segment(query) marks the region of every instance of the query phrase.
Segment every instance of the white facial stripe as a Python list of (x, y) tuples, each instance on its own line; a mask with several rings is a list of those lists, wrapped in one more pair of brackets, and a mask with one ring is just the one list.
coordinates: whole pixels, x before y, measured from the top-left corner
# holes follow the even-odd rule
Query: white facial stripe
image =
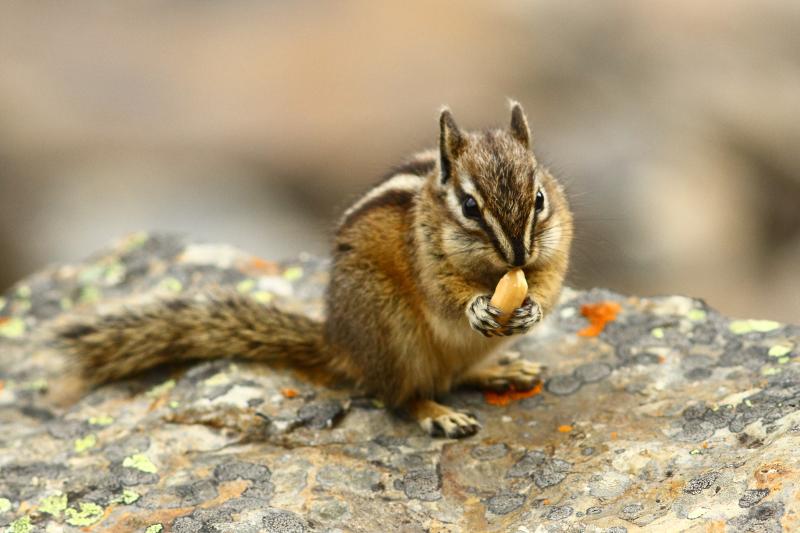
[(372, 189), (349, 208), (344, 214), (342, 220), (347, 219), (352, 213), (357, 211), (368, 202), (378, 197), (391, 190), (413, 192), (417, 191), (425, 181), (419, 176), (411, 174), (398, 174)]
[(529, 214), (528, 218), (526, 222), (526, 226), (524, 236), (524, 244), (527, 254), (530, 255), (532, 246), (531, 238), (531, 234), (533, 229), (533, 222), (535, 215), (535, 204)]
[(514, 259), (513, 247), (502, 228), (502, 227), (494, 216), (486, 210), (483, 214), (484, 219), (487, 224), (492, 230), (501, 248), (506, 259), (510, 260)]
[(460, 202), (456, 195), (455, 191), (451, 188), (447, 193), (446, 198), (447, 205), (453, 215), (458, 218), (463, 218)]
[(540, 220), (546, 219), (549, 213), (550, 207), (549, 196), (542, 187), (542, 193), (544, 197), (543, 208), (542, 212), (540, 214)]
[(459, 177), (459, 184), (462, 190), (467, 194), (471, 195), (479, 201), (479, 205), (483, 205), (483, 200), (480, 194), (477, 190), (472, 181), (470, 176), (461, 172), (458, 177)]

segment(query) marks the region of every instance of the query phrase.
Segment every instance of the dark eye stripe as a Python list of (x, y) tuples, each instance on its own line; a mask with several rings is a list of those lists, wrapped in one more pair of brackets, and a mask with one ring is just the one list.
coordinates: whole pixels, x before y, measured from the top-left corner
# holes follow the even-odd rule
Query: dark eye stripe
[[(494, 231), (486, 222), (483, 217), (473, 220), (478, 223), (484, 234), (488, 239), (500, 257), (507, 261), (509, 261)], [(457, 183), (454, 183), (454, 191), (459, 202), (462, 205), (466, 197), (469, 196)], [(475, 232), (464, 226), (463, 222), (453, 213), (448, 209), (446, 209), (451, 219), (457, 223), (463, 230), (473, 234)]]

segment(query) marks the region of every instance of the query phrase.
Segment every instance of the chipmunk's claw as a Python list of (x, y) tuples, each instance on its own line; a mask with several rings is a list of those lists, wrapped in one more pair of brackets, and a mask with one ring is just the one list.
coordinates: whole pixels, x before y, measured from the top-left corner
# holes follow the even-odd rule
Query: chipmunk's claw
[(467, 305), (466, 314), (471, 328), (487, 337), (497, 336), (502, 334), (502, 328), (497, 319), (502, 314), (502, 310), (490, 304), (491, 296), (487, 295), (481, 295), (476, 297)]
[(508, 322), (504, 325), (502, 334), (506, 336), (525, 333), (542, 320), (543, 314), (541, 308), (538, 304), (530, 298), (526, 298), (521, 307), (517, 308), (512, 314)]

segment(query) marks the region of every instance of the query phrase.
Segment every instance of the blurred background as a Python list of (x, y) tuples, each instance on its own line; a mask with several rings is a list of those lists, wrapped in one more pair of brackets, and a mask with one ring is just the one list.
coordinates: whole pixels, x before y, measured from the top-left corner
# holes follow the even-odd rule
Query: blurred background
[(0, 290), (48, 263), (78, 260), (125, 233), (140, 229), (181, 231), (203, 240), (228, 242), (268, 258), (287, 258), (301, 251), (325, 253), (332, 220), (356, 194), (409, 152), (435, 144), (438, 106), (448, 103), (465, 129), (507, 124), (507, 96), (520, 100), (527, 110), (539, 155), (568, 183), (579, 218), (571, 284), (581, 287), (600, 286), (643, 295), (680, 293), (701, 297), (728, 314), (800, 322), (800, 3), (793, 0), (631, 0), (585, 1), (541, 0), (358, 2), (183, 1), (43, 2), (0, 3)]

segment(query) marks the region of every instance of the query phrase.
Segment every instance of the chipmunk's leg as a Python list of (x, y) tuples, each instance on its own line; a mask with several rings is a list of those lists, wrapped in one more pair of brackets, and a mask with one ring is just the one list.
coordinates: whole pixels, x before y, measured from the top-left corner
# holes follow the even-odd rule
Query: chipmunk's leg
[(475, 418), (471, 415), (451, 409), (432, 400), (414, 400), (408, 406), (408, 411), (417, 421), (423, 429), (433, 436), (452, 438), (460, 438), (470, 436), (476, 433), (481, 426)]
[(493, 361), (488, 364), (479, 364), (468, 370), (459, 380), (459, 384), (473, 387), (501, 392), (508, 390), (511, 386), (518, 390), (528, 390), (534, 387), (543, 369), (543, 365), (519, 358), (518, 353), (516, 357), (506, 356), (497, 361)]

